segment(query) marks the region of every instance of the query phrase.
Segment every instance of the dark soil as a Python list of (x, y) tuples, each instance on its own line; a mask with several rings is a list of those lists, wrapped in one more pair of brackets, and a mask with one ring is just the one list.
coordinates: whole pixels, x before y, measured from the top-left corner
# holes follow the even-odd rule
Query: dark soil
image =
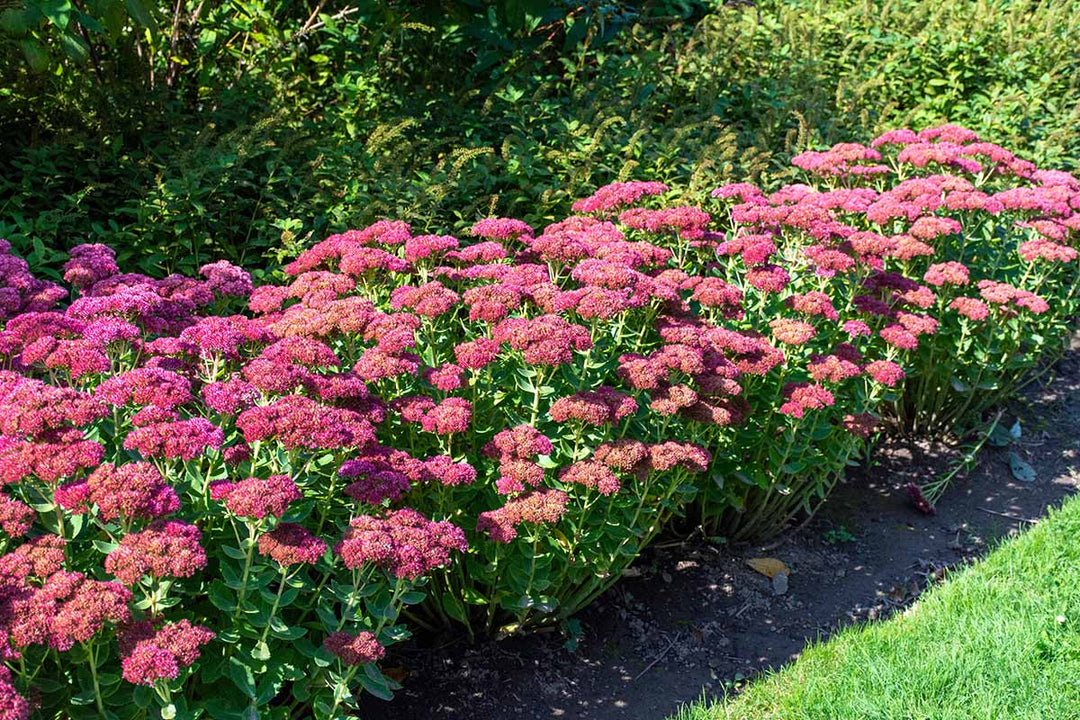
[[(912, 505), (903, 487), (910, 482), (922, 483), (956, 466), (964, 450), (893, 441), (878, 451), (873, 467), (857, 469), (809, 524), (764, 546), (719, 546), (703, 540), (659, 542), (640, 559), (620, 583), (579, 616), (580, 632), (576, 651), (567, 650), (567, 637), (558, 632), (469, 646), (461, 640), (439, 648), (417, 644), (398, 648), (384, 665), (401, 667), (405, 687), (390, 704), (366, 697), (361, 715), (365, 720), (585, 718), (663, 720), (682, 703), (735, 690), (742, 680), (795, 659), (808, 642), (824, 638), (848, 623), (877, 620), (908, 604), (949, 568), (979, 558), (1001, 538), (1019, 531), (1080, 486), (1080, 342), (1041, 383), (1030, 387), (1003, 413), (1006, 428), (1019, 418), (1023, 436), (1009, 448), (984, 447), (972, 472), (960, 475), (938, 505), (937, 515), (922, 515)], [(776, 557), (792, 569), (786, 592), (778, 595), (769, 579), (746, 566), (747, 558)], [(1034, 483), (1019, 482), (1011, 475), (1007, 452), (1016, 452), (1038, 472)]]

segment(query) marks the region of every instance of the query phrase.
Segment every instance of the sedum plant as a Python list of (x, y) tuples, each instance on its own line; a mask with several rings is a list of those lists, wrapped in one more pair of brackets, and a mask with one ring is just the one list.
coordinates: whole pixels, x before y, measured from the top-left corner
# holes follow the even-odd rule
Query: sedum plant
[(603, 593), (663, 529), (689, 521), (732, 539), (763, 537), (814, 510), (881, 429), (945, 432), (1002, 397), (1059, 342), (1075, 310), (1078, 182), (1067, 174), (1038, 170), (959, 127), (947, 126), (804, 154), (794, 161), (819, 187), (797, 183), (770, 194), (746, 183), (718, 188), (713, 210), (665, 203), (666, 186), (656, 182), (615, 182), (574, 203), (574, 214), (538, 230), (514, 218), (483, 218), (463, 237), (419, 233), (393, 219), (330, 237), (297, 255), (280, 283), (254, 287), (247, 271), (223, 261), (204, 266), (196, 277), (122, 273), (111, 248), (78, 245), (63, 269), (66, 287), (40, 279), (4, 245), (0, 257), (0, 471), (1, 697), (12, 715), (136, 718), (346, 717), (362, 691), (387, 699), (398, 685), (379, 668), (387, 649), (420, 629), (456, 628), (471, 637), (521, 632), (569, 617)]

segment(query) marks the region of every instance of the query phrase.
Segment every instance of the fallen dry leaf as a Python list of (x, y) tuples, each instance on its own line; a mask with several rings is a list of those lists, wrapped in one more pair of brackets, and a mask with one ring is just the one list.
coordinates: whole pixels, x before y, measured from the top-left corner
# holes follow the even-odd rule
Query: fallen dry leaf
[(757, 572), (766, 576), (771, 580), (779, 573), (791, 574), (790, 570), (786, 564), (779, 560), (774, 558), (752, 558), (747, 560), (747, 565)]

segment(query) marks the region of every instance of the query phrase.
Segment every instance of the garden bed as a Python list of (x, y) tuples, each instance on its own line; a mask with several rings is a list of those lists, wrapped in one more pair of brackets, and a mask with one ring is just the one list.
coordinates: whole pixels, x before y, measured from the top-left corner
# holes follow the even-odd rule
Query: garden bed
[[(730, 547), (697, 540), (671, 546), (663, 540), (634, 565), (629, 576), (580, 616), (581, 632), (577, 652), (565, 649), (566, 638), (556, 633), (472, 646), (458, 639), (441, 646), (437, 637), (399, 649), (388, 664), (409, 675), (392, 703), (366, 698), (362, 714), (369, 720), (425, 718), (661, 718), (704, 694), (715, 697), (764, 669), (775, 668), (797, 657), (807, 643), (854, 622), (882, 619), (909, 603), (946, 569), (981, 557), (1000, 539), (1030, 526), (986, 511), (1034, 520), (1079, 486), (1077, 425), (1080, 421), (1080, 342), (1074, 337), (1072, 350), (1055, 366), (1048, 382), (1030, 386), (1002, 417), (1019, 419), (1024, 433), (1014, 448), (984, 448), (974, 471), (960, 477), (931, 517), (918, 513), (911, 504), (903, 486), (949, 470), (961, 455), (955, 449), (893, 442), (881, 450), (876, 467), (858, 468), (808, 526), (774, 543)], [(787, 593), (776, 597), (768, 580), (745, 565), (748, 557), (777, 557), (793, 569)], [(1030, 485), (1011, 477), (1007, 454), (1015, 450), (1038, 472)]]

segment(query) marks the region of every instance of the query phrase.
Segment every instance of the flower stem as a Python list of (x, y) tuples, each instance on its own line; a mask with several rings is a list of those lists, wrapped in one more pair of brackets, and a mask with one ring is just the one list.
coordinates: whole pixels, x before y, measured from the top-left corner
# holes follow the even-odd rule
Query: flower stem
[(94, 644), (91, 642), (83, 645), (87, 652), (93, 685), (95, 704), (100, 715), (105, 718), (105, 710), (101, 693), (99, 679), (97, 671), (97, 659)]
[(288, 566), (283, 566), (281, 570), (281, 576), (278, 590), (268, 617), (267, 625), (264, 629), (259, 641), (259, 645), (265, 642), (270, 630), (273, 617), (278, 609), (283, 592), (287, 584), (288, 574)]
[(256, 546), (255, 539), (255, 530), (253, 525), (248, 523), (249, 536), (248, 541), (248, 547), (245, 559), (245, 563), (241, 581), (241, 586), (238, 591), (237, 605), (233, 616), (238, 618), (242, 611), (242, 607), (247, 593), (247, 585), (250, 574), (254, 551)]

